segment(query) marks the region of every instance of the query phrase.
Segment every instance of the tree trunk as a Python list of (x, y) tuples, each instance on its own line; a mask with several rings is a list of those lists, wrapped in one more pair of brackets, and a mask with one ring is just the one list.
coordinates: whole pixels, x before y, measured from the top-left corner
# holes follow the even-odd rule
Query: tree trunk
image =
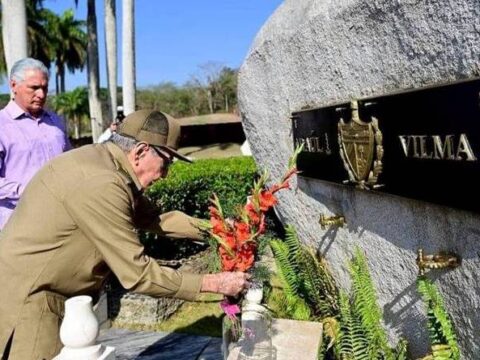
[(7, 71), (9, 77), (11, 68), (15, 62), (28, 56), (27, 20), (26, 9), (26, 4), (25, 0), (1, 0), (2, 24), (2, 33)]
[(213, 114), (214, 111), (213, 106), (213, 97), (212, 92), (209, 88), (207, 91), (207, 97), (208, 105), (210, 113), (211, 114)]
[(109, 93), (110, 119), (111, 120), (115, 119), (117, 115), (117, 49), (116, 26), (116, 0), (104, 0), (105, 10), (105, 38), (106, 46), (107, 68), (107, 77)]
[(55, 83), (56, 95), (59, 95), (60, 89), (60, 78), (59, 69), (57, 65), (55, 75)]
[(123, 100), (124, 114), (127, 115), (135, 111), (135, 92), (136, 88), (135, 81), (135, 45), (134, 41), (135, 37), (134, 18), (134, 0), (123, 0), (123, 11), (122, 46), (122, 64), (123, 92)]
[(65, 67), (61, 67), (59, 72), (60, 84), (60, 93), (65, 93)]
[(88, 36), (87, 49), (87, 56), (88, 88), (89, 107), (93, 141), (96, 142), (102, 132), (103, 126), (103, 120), (101, 104), (99, 94), (99, 68), (98, 49), (97, 28), (96, 23), (95, 0), (88, 0), (87, 21), (87, 32)]
[(80, 119), (78, 115), (74, 115), (74, 137), (75, 139), (79, 139), (80, 137)]

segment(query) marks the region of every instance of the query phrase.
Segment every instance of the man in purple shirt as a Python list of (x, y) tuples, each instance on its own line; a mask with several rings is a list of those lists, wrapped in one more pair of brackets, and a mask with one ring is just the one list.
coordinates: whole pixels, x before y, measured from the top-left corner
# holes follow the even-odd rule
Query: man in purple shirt
[(36, 172), (49, 160), (70, 148), (70, 144), (67, 137), (63, 120), (54, 113), (44, 110), (44, 106), (47, 98), (49, 71), (42, 62), (31, 58), (26, 58), (18, 61), (12, 66), (9, 83), (14, 98), (0, 112), (0, 230), (2, 229), (13, 211), (26, 185)]

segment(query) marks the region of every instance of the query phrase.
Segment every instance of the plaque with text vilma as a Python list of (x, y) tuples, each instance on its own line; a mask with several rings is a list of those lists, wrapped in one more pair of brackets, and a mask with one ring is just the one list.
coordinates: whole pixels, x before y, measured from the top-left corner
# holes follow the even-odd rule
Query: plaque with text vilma
[(477, 187), (480, 183), (480, 78), (461, 82), (348, 102), (321, 108), (292, 113), (293, 136), (295, 145), (304, 144), (304, 150), (299, 156), (297, 164), (302, 176), (343, 184), (349, 184), (361, 189), (378, 191), (473, 211), (480, 212), (480, 204), (476, 199)]

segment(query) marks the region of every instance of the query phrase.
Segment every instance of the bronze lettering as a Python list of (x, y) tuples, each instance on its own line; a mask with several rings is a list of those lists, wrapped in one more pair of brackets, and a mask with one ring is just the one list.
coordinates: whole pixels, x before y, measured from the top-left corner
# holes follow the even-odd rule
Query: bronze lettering
[(327, 133), (323, 134), (325, 135), (325, 148), (326, 154), (330, 155), (332, 152), (329, 146), (328, 134)]
[(460, 134), (457, 145), (455, 142), (455, 135), (449, 134), (442, 137), (441, 135), (399, 135), (398, 137), (405, 157), (425, 159), (467, 161), (476, 161), (477, 159), (471, 147), (470, 143), (466, 134)]
[(308, 137), (310, 138), (306, 138), (306, 148), (308, 152), (316, 152), (316, 150), (313, 144), (312, 138)]
[(297, 148), (303, 145), (305, 149), (305, 140), (302, 138), (296, 138), (295, 141), (295, 145)]
[(402, 146), (403, 152), (404, 150), (405, 157), (408, 157), (408, 149), (410, 145), (410, 137), (408, 137), (404, 135), (399, 135), (400, 142)]
[(454, 135), (446, 135), (445, 138), (445, 142), (442, 143), (442, 139), (439, 135), (435, 135), (433, 136), (432, 136), (434, 144), (434, 159), (444, 160), (442, 159), (454, 160), (453, 149), (453, 141)]
[(474, 155), (466, 134), (461, 134), (460, 137), (459, 144), (457, 149), (456, 158), (458, 160), (463, 160), (463, 156), (459, 156), (464, 153), (466, 157), (465, 161), (476, 161), (477, 159)]
[(413, 140), (413, 157), (418, 158), (420, 158), (419, 147), (421, 136), (416, 135), (412, 135), (414, 136), (411, 136)]
[(312, 153), (324, 153), (330, 155), (332, 152), (329, 146), (329, 142), (327, 133), (324, 133), (321, 137), (317, 137), (295, 138), (295, 144), (298, 148), (298, 146), (304, 144), (304, 151)]
[(427, 159), (432, 158), (432, 154), (431, 153), (427, 153), (427, 146), (426, 142), (427, 140), (427, 136), (423, 135), (424, 136), (419, 136), (420, 140), (420, 157), (424, 159)]

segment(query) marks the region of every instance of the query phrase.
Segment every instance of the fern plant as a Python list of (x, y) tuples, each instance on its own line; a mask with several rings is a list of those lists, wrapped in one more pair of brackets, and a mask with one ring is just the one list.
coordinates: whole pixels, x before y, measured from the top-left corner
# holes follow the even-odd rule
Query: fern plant
[(456, 336), (452, 322), (449, 315), (445, 309), (442, 297), (434, 284), (429, 279), (424, 276), (419, 276), (417, 280), (417, 288), (427, 308), (427, 325), (432, 348), (432, 354), (424, 358), (425, 360), (429, 359), (436, 360), (456, 360), (460, 359), (460, 351), (457, 343)]
[(384, 358), (389, 359), (393, 358), (393, 352), (389, 347), (385, 331), (381, 325), (382, 313), (376, 301), (376, 292), (369, 271), (365, 257), (358, 247), (356, 248), (354, 257), (350, 263), (350, 272), (352, 279), (353, 294), (354, 294), (353, 300), (354, 310), (359, 316), (368, 340), (367, 352), (370, 359), (379, 359)]
[(338, 312), (338, 306), (337, 301), (338, 295), (337, 288), (332, 277), (326, 268), (325, 263), (318, 259), (312, 251), (300, 243), (294, 227), (287, 225), (286, 232), (285, 241), (275, 240), (271, 241), (271, 246), (274, 253), (277, 264), (279, 276), (283, 283), (284, 291), (283, 298), (279, 301), (291, 316), (306, 315), (308, 310), (310, 319), (319, 319), (329, 316), (335, 316)]
[(275, 312), (277, 317), (289, 318), (297, 320), (306, 320), (310, 319), (311, 312), (307, 304), (299, 295), (299, 279), (293, 265), (290, 262), (290, 255), (288, 246), (283, 242), (279, 240), (271, 240), (271, 247), (275, 256), (275, 260), (277, 265), (277, 272), (281, 284), (282, 290), (281, 292), (272, 293), (269, 302), (276, 304)]
[(406, 342), (402, 339), (394, 350), (389, 347), (386, 334), (381, 324), (382, 313), (376, 301), (376, 292), (370, 275), (365, 256), (357, 247), (354, 257), (350, 263), (349, 268), (352, 280), (352, 295), (349, 299), (347, 293), (340, 292), (340, 313), (338, 319), (328, 318), (324, 320), (325, 333), (331, 340), (329, 345), (334, 347), (335, 359), (362, 360), (397, 360), (406, 359)]

